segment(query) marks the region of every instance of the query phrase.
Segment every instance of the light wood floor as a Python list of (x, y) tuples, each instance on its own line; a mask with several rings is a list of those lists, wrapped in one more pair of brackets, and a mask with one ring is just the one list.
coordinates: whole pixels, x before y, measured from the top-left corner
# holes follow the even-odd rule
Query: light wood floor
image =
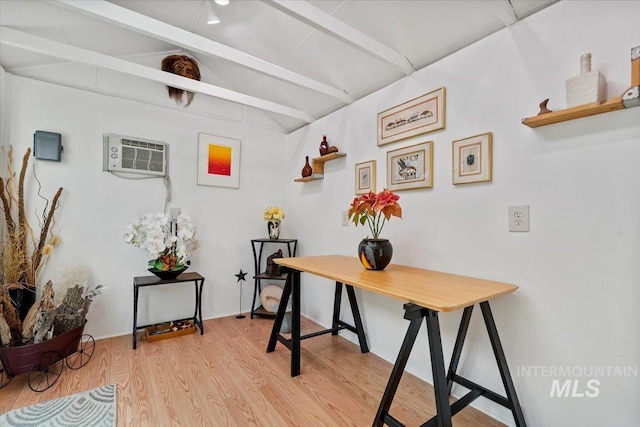
[[(392, 368), (391, 364), (371, 353), (361, 354), (358, 346), (342, 338), (326, 335), (302, 341), (301, 376), (291, 379), (289, 364), (290, 352), (279, 343), (274, 353), (266, 354), (266, 344), (273, 320), (229, 317), (205, 321), (205, 335), (194, 334), (151, 343), (139, 342), (137, 351), (132, 350), (130, 335), (97, 341), (94, 355), (87, 365), (75, 372), (65, 368), (57, 383), (50, 389), (41, 393), (31, 391), (26, 382), (26, 375), (18, 376), (0, 392), (0, 413), (21, 407), (113, 383), (117, 384), (118, 426), (370, 426)], [(435, 414), (432, 386), (405, 372), (391, 409), (391, 414), (408, 426), (419, 425)], [(454, 427), (503, 426), (499, 422), (472, 408), (466, 408), (454, 417)], [(303, 334), (321, 328), (307, 319), (303, 319)]]

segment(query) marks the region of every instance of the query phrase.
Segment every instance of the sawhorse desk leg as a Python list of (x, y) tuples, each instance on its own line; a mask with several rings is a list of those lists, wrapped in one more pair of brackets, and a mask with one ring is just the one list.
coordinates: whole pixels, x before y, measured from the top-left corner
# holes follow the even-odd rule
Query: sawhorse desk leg
[(339, 282), (336, 282), (334, 301), (333, 318), (331, 334), (337, 336), (340, 329), (347, 329), (357, 334), (362, 354), (363, 353), (368, 353), (369, 351), (360, 314), (354, 289), (352, 285), (345, 285), (355, 325), (353, 326), (346, 323), (340, 319), (340, 311), (342, 296), (342, 289), (343, 283)]
[[(424, 423), (421, 427), (452, 427), (451, 417), (479, 397), (484, 396), (497, 403), (511, 409), (517, 427), (527, 427), (516, 393), (488, 301), (480, 302), (483, 316), (504, 386), (507, 394), (505, 398), (490, 390), (456, 374), (457, 369), (472, 312), (473, 306), (465, 307), (448, 371), (445, 377), (444, 361), (438, 317), (438, 312), (412, 304), (405, 304), (405, 319), (410, 320), (410, 324), (379, 406), (372, 426), (381, 426), (385, 424), (396, 427), (405, 426), (388, 413), (422, 322), (422, 317), (426, 320), (434, 385), (437, 415)], [(471, 391), (449, 406), (449, 396), (454, 382), (467, 388)]]
[[(279, 304), (277, 314), (272, 329), (267, 349), (267, 353), (273, 352), (278, 341), (279, 341), (291, 351), (291, 376), (294, 377), (300, 374), (300, 272), (292, 269), (288, 274)], [(291, 296), (292, 298), (291, 339), (284, 338), (279, 332), (281, 328), (288, 303)]]
[[(343, 283), (336, 282), (332, 328), (315, 332), (302, 336), (300, 334), (300, 272), (295, 270), (288, 270), (288, 274), (283, 291), (267, 348), (267, 353), (273, 352), (278, 341), (291, 351), (291, 377), (300, 375), (300, 341), (306, 339), (329, 333), (336, 336), (339, 330), (347, 329), (357, 334), (362, 354), (369, 351), (365, 335), (354, 289), (351, 285), (346, 285), (347, 294), (354, 319), (355, 327), (339, 319)], [(279, 334), (290, 297), (292, 301), (292, 330), (290, 340)]]

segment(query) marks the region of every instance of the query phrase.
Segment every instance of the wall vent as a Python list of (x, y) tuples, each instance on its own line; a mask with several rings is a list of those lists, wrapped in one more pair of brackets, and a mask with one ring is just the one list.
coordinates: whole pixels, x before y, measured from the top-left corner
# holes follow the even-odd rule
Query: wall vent
[(141, 138), (110, 134), (105, 134), (103, 137), (103, 170), (108, 171), (115, 171), (137, 173), (152, 175), (163, 176), (167, 176), (168, 144)]

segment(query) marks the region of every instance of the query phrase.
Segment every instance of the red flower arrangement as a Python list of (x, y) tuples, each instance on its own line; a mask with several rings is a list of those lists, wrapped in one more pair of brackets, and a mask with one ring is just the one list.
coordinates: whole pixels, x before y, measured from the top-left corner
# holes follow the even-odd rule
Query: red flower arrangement
[(370, 192), (355, 198), (351, 204), (348, 213), (349, 217), (357, 227), (358, 224), (363, 225), (367, 223), (372, 233), (373, 239), (378, 239), (385, 223), (393, 216), (402, 218), (402, 210), (398, 202), (399, 196), (384, 188), (384, 190), (377, 194)]

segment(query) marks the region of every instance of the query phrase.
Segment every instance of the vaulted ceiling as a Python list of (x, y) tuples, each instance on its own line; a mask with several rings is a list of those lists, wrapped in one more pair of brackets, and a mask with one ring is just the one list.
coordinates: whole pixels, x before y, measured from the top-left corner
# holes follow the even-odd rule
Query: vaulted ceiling
[[(240, 119), (250, 125), (270, 127), (288, 133), (338, 109), (548, 6), (557, 0), (292, 0), (232, 0), (225, 6), (209, 2), (221, 22), (215, 25), (207, 25), (207, 6), (203, 0), (90, 0), (80, 1), (0, 0), (0, 65), (11, 74), (165, 107), (183, 109), (167, 97), (166, 84), (193, 91), (197, 96), (187, 111), (206, 116)], [(160, 71), (161, 60), (169, 54), (183, 54), (196, 58), (201, 74), (200, 82)]]

